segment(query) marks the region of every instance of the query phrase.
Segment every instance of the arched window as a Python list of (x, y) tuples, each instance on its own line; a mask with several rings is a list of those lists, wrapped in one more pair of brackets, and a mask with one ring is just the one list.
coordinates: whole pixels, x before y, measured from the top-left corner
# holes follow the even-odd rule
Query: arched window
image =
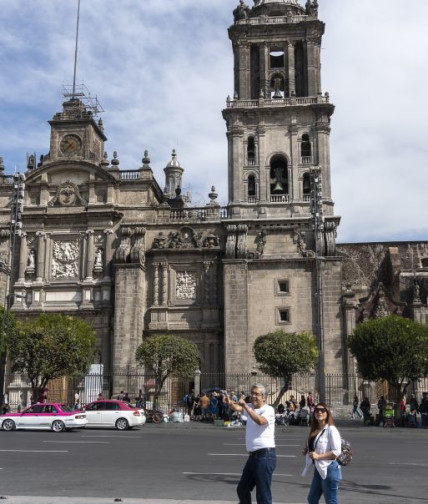
[(253, 136), (249, 136), (247, 142), (247, 157), (248, 165), (254, 165), (255, 163), (255, 141)]
[(270, 191), (272, 195), (283, 195), (288, 194), (288, 176), (287, 161), (285, 157), (280, 155), (276, 155), (271, 159), (270, 166)]
[(256, 197), (256, 180), (254, 175), (249, 175), (248, 178), (248, 196), (249, 198), (253, 198)]
[(311, 188), (310, 175), (307, 171), (303, 176), (303, 195), (306, 196), (310, 195), (311, 191)]
[(311, 157), (312, 155), (312, 149), (310, 141), (309, 136), (308, 134), (303, 134), (302, 136), (301, 149), (301, 154), (302, 158), (305, 157)]

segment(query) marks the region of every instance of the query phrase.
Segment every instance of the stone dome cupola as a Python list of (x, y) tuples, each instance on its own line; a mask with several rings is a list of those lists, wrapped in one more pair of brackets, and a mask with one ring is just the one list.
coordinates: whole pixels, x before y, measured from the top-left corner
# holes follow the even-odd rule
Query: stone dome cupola
[(165, 175), (165, 196), (168, 198), (174, 198), (176, 194), (176, 190), (182, 187), (182, 175), (184, 171), (179, 162), (177, 158), (176, 150), (173, 149), (170, 160), (164, 169)]
[(306, 14), (305, 8), (300, 5), (298, 0), (254, 0), (254, 6), (252, 10), (252, 14), (256, 16), (262, 15), (271, 16), (298, 15), (302, 15)]

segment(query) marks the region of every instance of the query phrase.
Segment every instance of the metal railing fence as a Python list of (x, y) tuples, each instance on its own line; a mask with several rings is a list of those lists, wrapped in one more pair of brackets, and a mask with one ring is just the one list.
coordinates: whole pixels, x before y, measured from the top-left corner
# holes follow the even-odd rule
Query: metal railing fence
[[(120, 374), (89, 374), (77, 377), (56, 379), (49, 383), (46, 392), (46, 401), (67, 403), (73, 405), (76, 391), (79, 395), (79, 401), (83, 405), (97, 399), (99, 392), (103, 394), (104, 398), (116, 398), (121, 391), (128, 393), (132, 403), (141, 391), (145, 399), (147, 408), (152, 408), (156, 382), (155, 377), (149, 374), (129, 372)], [(184, 408), (183, 397), (193, 389), (197, 392), (210, 392), (215, 389), (233, 391), (238, 394), (242, 392), (248, 394), (253, 383), (262, 383), (267, 389), (268, 403), (273, 403), (284, 384), (283, 378), (277, 378), (257, 373), (201, 373), (185, 378), (172, 377), (166, 380), (159, 398), (158, 407), (165, 412)], [(364, 397), (368, 397), (371, 403), (375, 405), (382, 394), (387, 399), (395, 401), (395, 391), (391, 390), (385, 382), (369, 382), (354, 374), (325, 374), (325, 401), (334, 408), (350, 407), (356, 394), (360, 402)], [(30, 385), (24, 374), (6, 375), (6, 391), (10, 408), (15, 411), (27, 406), (33, 402), (38, 402), (40, 398), (32, 398)], [(318, 377), (315, 373), (293, 375), (288, 390), (281, 399), (282, 404), (293, 395), (299, 401), (302, 395), (306, 396), (311, 391), (316, 402), (319, 398)], [(423, 378), (409, 385), (407, 396), (413, 393), (418, 397), (428, 390), (428, 378)]]

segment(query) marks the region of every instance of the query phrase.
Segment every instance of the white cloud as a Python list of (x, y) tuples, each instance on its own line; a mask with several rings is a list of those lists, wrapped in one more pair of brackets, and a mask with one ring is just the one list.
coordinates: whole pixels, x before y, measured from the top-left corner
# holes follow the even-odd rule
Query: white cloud
[[(191, 186), (197, 201), (207, 197), (211, 185), (215, 185), (221, 201), (227, 200), (227, 144), (221, 112), (227, 95), (233, 93), (233, 57), (227, 32), (237, 0), (81, 0), (81, 17), (77, 82), (84, 82), (100, 100), (106, 112), (103, 116), (109, 156), (117, 149), (123, 170), (139, 167), (144, 150), (148, 149), (158, 181), (163, 186), (163, 168), (169, 160), (172, 148), (176, 148), (184, 170), (184, 185)], [(336, 214), (343, 216), (338, 241), (426, 239), (428, 235), (427, 215), (424, 208), (427, 181), (428, 144), (425, 140), (425, 93), (428, 88), (428, 71), (426, 67), (428, 2), (407, 2), (405, 10), (398, 0), (320, 0), (320, 18), (327, 23), (322, 52), (323, 90), (328, 91), (336, 109), (332, 119), (331, 155), (333, 196)], [(2, 112), (0, 127), (0, 153), (10, 171), (17, 164), (24, 170), (26, 152), (46, 153), (49, 147), (49, 131), (46, 123), (61, 106), (61, 86), (72, 82), (76, 1), (34, 0), (0, 0), (0, 68), (0, 105)]]

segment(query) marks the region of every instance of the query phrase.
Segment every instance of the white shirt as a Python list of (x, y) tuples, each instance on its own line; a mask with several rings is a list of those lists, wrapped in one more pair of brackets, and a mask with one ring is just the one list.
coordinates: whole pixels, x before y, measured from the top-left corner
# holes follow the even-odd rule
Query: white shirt
[[(320, 433), (316, 436), (314, 441), (315, 447), (315, 452), (318, 454), (323, 454), (332, 451), (336, 458), (341, 452), (341, 437), (339, 431), (335, 426), (331, 425), (326, 427), (325, 430)], [(315, 460), (315, 466), (319, 473), (322, 479), (326, 479), (328, 466), (334, 461), (332, 459), (328, 460), (322, 459), (324, 460)], [(314, 461), (306, 454), (306, 464), (302, 474), (302, 477), (306, 475), (313, 462)]]
[(252, 409), (257, 413), (267, 419), (268, 423), (260, 425), (253, 421), (251, 417), (246, 415), (244, 410), (241, 414), (241, 418), (247, 421), (246, 428), (246, 448), (249, 453), (264, 448), (275, 448), (275, 442), (274, 436), (275, 428), (275, 412), (273, 407), (267, 404), (256, 410), (252, 404), (248, 404), (248, 407)]

